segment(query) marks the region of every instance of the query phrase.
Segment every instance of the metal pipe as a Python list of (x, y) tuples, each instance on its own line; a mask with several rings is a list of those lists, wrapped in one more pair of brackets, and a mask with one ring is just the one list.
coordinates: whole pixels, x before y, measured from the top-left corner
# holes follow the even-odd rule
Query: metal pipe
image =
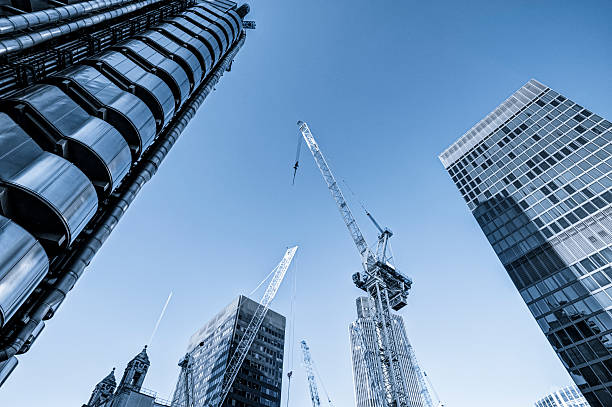
[(249, 4), (245, 3), (239, 7), (236, 11), (239, 16), (240, 16), (243, 20), (250, 11), (250, 7)]
[(163, 2), (165, 0), (145, 0), (113, 10), (101, 13), (60, 25), (28, 34), (24, 34), (17, 37), (3, 40), (0, 41), (0, 56), (5, 55), (30, 48), (51, 40), (77, 31), (133, 12), (154, 4)]
[(246, 35), (244, 30), (237, 41), (214, 69), (206, 80), (190, 98), (179, 112), (172, 122), (162, 133), (150, 149), (146, 152), (138, 166), (125, 180), (121, 188), (124, 190), (108, 210), (106, 214), (96, 226), (87, 240), (83, 245), (69, 260), (65, 267), (65, 272), (50, 290), (40, 304), (34, 308), (26, 324), (15, 337), (10, 344), (0, 349), (0, 362), (7, 360), (18, 353), (43, 319), (48, 319), (47, 315), (57, 309), (82, 274), (85, 268), (91, 261), (96, 253), (110, 234), (143, 186), (156, 172), (162, 162), (200, 106), (213, 89), (229, 66), (237, 53), (245, 42)]
[(44, 10), (0, 18), (0, 35), (2, 35), (43, 25), (77, 17), (81, 15), (122, 5), (133, 2), (135, 0), (95, 0), (91, 1), (82, 2)]

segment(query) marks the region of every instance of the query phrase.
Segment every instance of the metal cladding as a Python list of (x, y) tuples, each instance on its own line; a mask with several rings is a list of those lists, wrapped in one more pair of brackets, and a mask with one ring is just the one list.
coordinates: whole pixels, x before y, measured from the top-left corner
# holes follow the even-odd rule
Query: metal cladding
[(209, 43), (214, 40), (212, 36), (202, 29), (183, 17), (172, 17), (168, 22), (188, 35), (191, 36), (190, 44), (194, 45), (195, 50), (194, 54), (198, 59), (200, 66), (203, 71), (210, 69), (214, 64), (215, 53), (213, 47)]
[[(170, 17), (159, 20), (113, 42), (98, 43), (96, 51), (86, 54), (67, 69), (60, 70), (32, 85), (25, 85), (0, 100), (0, 226), (0, 386), (17, 364), (14, 356), (27, 351), (45, 326), (44, 320), (51, 318), (142, 187), (152, 176), (198, 108), (230, 65), (245, 39), (240, 14), (235, 11), (237, 5), (226, 1), (206, 0), (206, 6), (193, 5)], [(128, 13), (140, 15), (157, 3), (166, 4), (166, 0), (131, 1), (119, 0), (99, 0), (7, 18), (0, 18), (0, 35), (39, 26), (40, 31), (0, 40), (0, 53), (23, 50), (41, 43)]]
[[(50, 85), (42, 84), (33, 86), (8, 98), (5, 103), (11, 106), (13, 112), (18, 111), (22, 114), (13, 113), (23, 126), (36, 130), (40, 138), (53, 139), (53, 146), (62, 141), (62, 152), (65, 158), (72, 162), (91, 179), (95, 185), (107, 194), (116, 187), (127, 173), (131, 164), (131, 154), (127, 143), (116, 129), (106, 122), (89, 114), (57, 87)], [(43, 140), (39, 140), (40, 144), (45, 144)]]
[(178, 110), (188, 97), (191, 89), (191, 85), (186, 72), (178, 63), (162, 54), (140, 40), (130, 40), (113, 48), (119, 50), (130, 59), (144, 67), (150, 72), (154, 73), (162, 79), (170, 88), (174, 97), (175, 103), (175, 110)]
[(7, 218), (0, 216), (0, 257), (2, 261), (0, 265), (0, 326), (3, 326), (5, 321), (10, 319), (47, 273), (49, 266), (49, 260), (44, 250), (38, 241), (22, 228)]
[(197, 86), (201, 81), (203, 73), (202, 66), (206, 66), (204, 59), (201, 53), (205, 47), (203, 43), (192, 35), (170, 24), (165, 23), (156, 27), (158, 31), (153, 31), (147, 32), (142, 35), (143, 39), (153, 46), (159, 49), (168, 52), (177, 62), (181, 63), (185, 70), (191, 78), (192, 86)]
[(50, 79), (51, 83), (59, 87), (85, 109), (90, 108), (89, 114), (98, 113), (121, 133), (133, 152), (133, 158), (135, 162), (154, 140), (156, 133), (156, 124), (152, 112), (143, 101), (134, 95), (121, 89), (99, 71), (89, 66), (80, 65), (66, 70)]
[(8, 377), (12, 372), (15, 368), (17, 366), (18, 362), (17, 358), (13, 356), (9, 359), (0, 363), (0, 386), (5, 382)]
[[(3, 192), (2, 207), (4, 214), (25, 227), (36, 236), (52, 242), (57, 246), (64, 247), (70, 244), (83, 229), (97, 209), (97, 199), (94, 187), (81, 171), (60, 156), (43, 151), (25, 131), (20, 127), (6, 114), (0, 112), (0, 126), (3, 130), (0, 134), (0, 188)], [(4, 261), (0, 255), (0, 264)]]
[(126, 89), (134, 88), (136, 95), (144, 101), (152, 112), (158, 125), (158, 129), (161, 130), (173, 116), (175, 112), (175, 100), (169, 85), (158, 76), (150, 72), (148, 72), (138, 64), (121, 53), (116, 51), (108, 51), (100, 56), (93, 58), (88, 62), (93, 66), (100, 70), (117, 84), (122, 86)]
[(196, 26), (200, 28), (201, 32), (200, 35), (207, 41), (211, 48), (215, 61), (218, 61), (220, 57), (224, 52), (223, 44), (219, 33), (219, 29), (211, 28), (210, 23), (209, 23), (202, 19), (200, 15), (192, 11), (188, 11), (183, 13), (183, 17)]

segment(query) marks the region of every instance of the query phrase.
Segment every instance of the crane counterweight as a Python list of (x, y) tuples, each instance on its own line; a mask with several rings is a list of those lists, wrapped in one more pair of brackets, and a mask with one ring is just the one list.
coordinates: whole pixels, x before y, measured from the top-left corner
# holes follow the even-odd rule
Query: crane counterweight
[(353, 274), (353, 281), (357, 287), (365, 291), (370, 295), (374, 302), (377, 337), (385, 392), (385, 398), (389, 407), (409, 407), (408, 388), (399, 363), (398, 350), (398, 344), (392, 326), (391, 309), (398, 310), (406, 306), (408, 293), (411, 287), (412, 281), (397, 270), (390, 263), (387, 254), (388, 240), (392, 235), (391, 231), (383, 228), (375, 221), (373, 216), (367, 212), (367, 216), (374, 224), (380, 233), (378, 239), (376, 253), (370, 249), (349, 207), (339, 186), (307, 124), (302, 121), (298, 121), (299, 129), (337, 205), (339, 211), (361, 257), (364, 274), (359, 273)]

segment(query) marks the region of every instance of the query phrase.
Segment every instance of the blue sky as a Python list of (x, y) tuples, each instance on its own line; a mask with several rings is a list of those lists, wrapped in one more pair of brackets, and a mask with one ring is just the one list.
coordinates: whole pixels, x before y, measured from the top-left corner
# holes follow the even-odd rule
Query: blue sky
[[(169, 291), (175, 293), (150, 349), (151, 368), (144, 385), (168, 398), (172, 391), (189, 336), (239, 293), (248, 294), (280, 259), (287, 245), (301, 245), (296, 261), (295, 340), (306, 339), (330, 394), (338, 407), (354, 405), (347, 325), (355, 318), (354, 299), (362, 293), (351, 284), (351, 274), (360, 268), (359, 257), (310, 155), (304, 150), (295, 186), (290, 183), (297, 136), (296, 120), (307, 120), (338, 178), (346, 181), (377, 218), (394, 231), (393, 247), (398, 267), (415, 280), (408, 307), (401, 311), (418, 357), (446, 406), (497, 407), (528, 406), (550, 390), (570, 383), (570, 379), (525, 306), (436, 156), (529, 79), (535, 78), (604, 117), (612, 117), (610, 104), (612, 51), (610, 47), (612, 3), (604, 1), (425, 2), (253, 0), (251, 17), (259, 28), (250, 32), (232, 68), (197, 114), (152, 181), (144, 189), (31, 351), (20, 358), (20, 365), (0, 391), (0, 405), (10, 407), (81, 405), (87, 401), (95, 384), (116, 365), (119, 377), (128, 361), (146, 344)], [(295, 355), (291, 407), (310, 406), (304, 371)], [(272, 308), (289, 316), (292, 273), (279, 291)], [(358, 200), (347, 192), (362, 228), (371, 242), (375, 231), (359, 210)]]

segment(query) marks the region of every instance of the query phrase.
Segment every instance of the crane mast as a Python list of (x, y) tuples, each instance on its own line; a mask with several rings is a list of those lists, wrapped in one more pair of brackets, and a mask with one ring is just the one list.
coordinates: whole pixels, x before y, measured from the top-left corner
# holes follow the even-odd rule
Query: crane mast
[(181, 370), (178, 383), (182, 383), (183, 386), (177, 385), (173, 399), (176, 400), (179, 398), (178, 393), (183, 392), (185, 403), (180, 405), (174, 402), (170, 405), (173, 407), (195, 407), (194, 395), (193, 370), (191, 355), (188, 353), (180, 360), (179, 365)]
[(301, 340), (301, 345), (303, 356), (304, 367), (305, 367), (307, 373), (307, 377), (309, 385), (309, 389), (312, 403), (313, 407), (320, 407), (320, 400), (312, 363), (312, 359), (310, 354), (310, 350), (305, 340)]
[[(303, 356), (303, 364), (306, 370), (310, 393), (313, 407), (320, 407), (320, 401), (317, 384), (316, 383), (315, 372), (317, 373), (315, 365), (311, 355), (310, 350), (305, 340), (301, 340), (301, 345)], [(319, 380), (323, 387), (323, 389), (330, 407), (334, 407), (334, 406), (319, 374)]]
[(393, 329), (390, 309), (399, 310), (406, 305), (407, 295), (412, 283), (410, 279), (399, 272), (386, 260), (386, 252), (388, 240), (393, 234), (387, 229), (383, 230), (373, 218), (368, 214), (380, 232), (376, 254), (369, 248), (336, 180), (307, 124), (299, 120), (299, 129), (334, 199), (346, 226), (360, 254), (365, 275), (358, 273), (353, 274), (353, 281), (357, 287), (367, 292), (373, 298), (375, 310), (376, 331), (380, 358), (382, 363), (382, 373), (386, 400), (389, 407), (409, 407), (407, 385), (401, 370), (398, 352), (399, 348)]

